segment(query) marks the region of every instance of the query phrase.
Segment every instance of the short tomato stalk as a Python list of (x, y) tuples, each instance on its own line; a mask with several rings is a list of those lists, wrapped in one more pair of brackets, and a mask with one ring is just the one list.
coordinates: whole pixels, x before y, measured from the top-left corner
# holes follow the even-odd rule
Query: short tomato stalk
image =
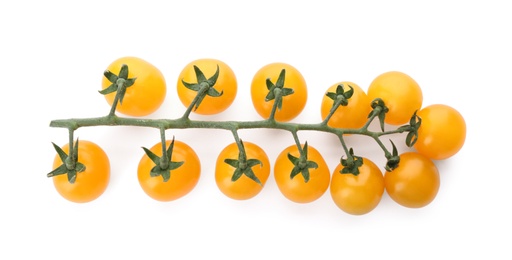
[[(189, 118), (190, 113), (200, 105), (202, 100), (207, 96), (215, 98), (220, 96), (224, 93), (217, 91), (214, 87), (219, 75), (219, 67), (212, 77), (207, 79), (199, 68), (194, 66), (197, 83), (182, 82), (187, 88), (197, 92), (196, 96), (181, 118), (171, 119), (144, 119), (121, 117), (115, 115), (116, 101), (112, 106), (110, 112), (107, 116), (91, 118), (79, 118), (52, 120), (49, 127), (68, 128), (70, 137), (69, 146), (73, 145), (73, 132), (81, 127), (102, 126), (131, 126), (156, 128), (160, 130), (162, 145), (162, 157), (148, 154), (157, 166), (151, 174), (163, 176), (166, 181), (170, 176), (170, 171), (180, 166), (183, 162), (171, 162), (172, 143), (168, 150), (165, 145), (165, 131), (169, 129), (221, 129), (231, 131), (239, 149), (239, 159), (228, 158), (224, 161), (235, 168), (232, 180), (237, 180), (240, 176), (245, 175), (260, 184), (250, 167), (262, 163), (258, 160), (247, 158), (242, 141), (237, 134), (239, 129), (276, 129), (291, 132), (300, 154), (298, 158), (289, 154), (288, 158), (295, 166), (290, 174), (291, 179), (298, 174), (302, 174), (306, 182), (309, 180), (309, 169), (318, 167), (316, 162), (307, 160), (308, 143), (302, 147), (298, 137), (298, 131), (315, 131), (329, 133), (338, 136), (347, 158), (340, 159), (343, 166), (342, 173), (359, 174), (358, 168), (362, 165), (362, 158), (355, 155), (352, 148), (348, 148), (344, 140), (344, 134), (365, 135), (374, 139), (382, 149), (388, 161), (385, 168), (389, 172), (398, 166), (399, 158), (394, 144), (392, 142), (393, 152), (389, 151), (381, 141), (380, 137), (391, 134), (409, 132), (406, 143), (409, 147), (414, 144), (421, 121), (415, 112), (411, 118), (410, 124), (402, 126), (395, 130), (385, 131), (384, 126), (384, 118), (388, 109), (380, 98), (371, 103), (372, 109), (364, 126), (358, 129), (329, 127), (327, 123), (336, 110), (348, 104), (353, 93), (353, 88), (345, 92), (342, 86), (338, 86), (336, 93), (332, 92), (325, 94), (333, 100), (333, 105), (328, 116), (321, 122), (313, 124), (279, 122), (274, 119), (276, 111), (283, 107), (283, 97), (294, 93), (293, 89), (285, 87), (285, 72), (283, 68), (275, 84), (268, 78), (266, 82), (268, 93), (265, 99), (268, 102), (274, 100), (271, 114), (268, 119), (253, 121), (213, 121), (193, 120)], [(116, 92), (116, 100), (122, 101), (126, 88), (134, 84), (136, 78), (128, 78), (128, 67), (123, 65), (118, 76), (108, 71), (104, 73), (112, 85), (99, 93), (104, 94)], [(380, 120), (381, 132), (372, 131), (367, 128), (375, 118)], [(76, 149), (70, 149), (70, 158), (77, 158)], [(67, 169), (73, 168), (73, 159), (65, 164)]]

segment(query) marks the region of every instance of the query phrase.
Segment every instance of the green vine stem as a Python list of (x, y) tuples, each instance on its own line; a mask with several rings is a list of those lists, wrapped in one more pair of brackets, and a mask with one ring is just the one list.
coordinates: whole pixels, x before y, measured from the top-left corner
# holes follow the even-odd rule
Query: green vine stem
[[(345, 167), (344, 172), (358, 175), (358, 168), (362, 163), (361, 157), (354, 156), (353, 149), (347, 147), (343, 135), (363, 135), (371, 137), (379, 145), (388, 161), (385, 168), (391, 170), (397, 167), (399, 159), (395, 145), (391, 142), (394, 151), (389, 151), (380, 139), (382, 136), (408, 132), (406, 143), (409, 147), (414, 144), (421, 121), (415, 114), (411, 117), (410, 124), (388, 131), (384, 130), (384, 117), (388, 110), (381, 98), (374, 100), (371, 104), (372, 109), (364, 126), (358, 129), (336, 128), (328, 126), (328, 122), (336, 110), (347, 105), (354, 89), (350, 86), (348, 91), (344, 91), (343, 86), (339, 85), (335, 93), (325, 94), (333, 100), (333, 105), (328, 116), (322, 121), (318, 123), (301, 123), (277, 122), (274, 117), (277, 110), (281, 109), (284, 96), (293, 94), (293, 89), (284, 87), (285, 69), (282, 70), (275, 84), (268, 79), (266, 83), (268, 90), (265, 100), (274, 102), (269, 118), (261, 120), (249, 121), (213, 121), (193, 120), (189, 118), (191, 112), (199, 106), (201, 102), (206, 96), (217, 97), (223, 94), (214, 88), (219, 72), (219, 67), (211, 78), (207, 79), (198, 67), (194, 67), (197, 78), (197, 83), (189, 83), (182, 81), (186, 87), (197, 92), (196, 96), (181, 117), (174, 119), (142, 119), (116, 116), (115, 112), (117, 101), (122, 102), (126, 89), (134, 84), (135, 78), (128, 78), (128, 67), (123, 65), (118, 76), (108, 71), (103, 74), (113, 84), (99, 93), (104, 94), (117, 92), (109, 114), (103, 117), (59, 119), (50, 121), (50, 127), (67, 128), (69, 132), (70, 159), (66, 166), (67, 170), (73, 170), (72, 159), (77, 157), (73, 148), (73, 132), (81, 127), (102, 126), (130, 126), (156, 128), (160, 130), (160, 134), (162, 145), (162, 160), (151, 153), (152, 159), (159, 164), (155, 171), (154, 175), (162, 175), (167, 181), (170, 170), (180, 166), (180, 162), (170, 162), (166, 159), (172, 152), (172, 144), (167, 151), (165, 131), (169, 129), (220, 129), (232, 132), (240, 152), (237, 164), (233, 158), (229, 161), (242, 172), (257, 181), (257, 179), (250, 170), (246, 170), (247, 159), (243, 144), (238, 135), (238, 130), (245, 129), (273, 129), (291, 132), (300, 154), (299, 158), (288, 155), (289, 159), (296, 165), (291, 174), (292, 177), (299, 173), (303, 174), (307, 182), (309, 178), (308, 168), (315, 168), (316, 163), (307, 161), (307, 141), (303, 148), (298, 137), (298, 131), (315, 131), (328, 133), (336, 135), (339, 139), (347, 157), (339, 159)], [(379, 119), (381, 131), (375, 131), (369, 130), (369, 126), (375, 118)], [(251, 166), (257, 163), (251, 160)]]

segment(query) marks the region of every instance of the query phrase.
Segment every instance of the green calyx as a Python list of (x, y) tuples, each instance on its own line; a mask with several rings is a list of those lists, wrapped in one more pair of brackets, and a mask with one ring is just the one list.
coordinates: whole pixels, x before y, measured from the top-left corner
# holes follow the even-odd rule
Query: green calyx
[(260, 185), (262, 184), (258, 177), (257, 177), (252, 169), (253, 166), (258, 165), (263, 165), (261, 161), (257, 159), (248, 159), (245, 152), (243, 148), (243, 143), (241, 140), (239, 144), (240, 144), (243, 149), (239, 149), (238, 159), (234, 159), (228, 158), (223, 161), (236, 169), (234, 172), (231, 179), (232, 182), (237, 181), (243, 174)]
[(341, 174), (352, 174), (356, 176), (359, 175), (360, 171), (359, 172), (359, 167), (363, 165), (363, 158), (358, 156), (355, 156), (352, 148), (350, 148), (349, 152), (346, 159), (342, 158), (340, 162), (343, 167), (340, 171)]
[(275, 100), (277, 109), (280, 110), (282, 107), (282, 97), (290, 95), (294, 93), (294, 90), (290, 88), (286, 88), (284, 87), (286, 70), (282, 69), (275, 84), (268, 77), (266, 80), (266, 84), (268, 91), (268, 93), (265, 98), (265, 101), (268, 102), (272, 100)]
[(386, 156), (387, 160), (387, 162), (385, 168), (386, 171), (391, 171), (395, 169), (399, 166), (400, 158), (398, 154), (398, 151), (394, 143), (390, 140), (393, 150), (392, 149), (392, 154)]
[(330, 92), (326, 93), (326, 96), (333, 100), (333, 105), (332, 109), (336, 110), (338, 106), (346, 106), (348, 105), (348, 101), (352, 96), (354, 92), (354, 90), (352, 86), (348, 85), (349, 89), (350, 90), (346, 91), (345, 92), (343, 84), (339, 84), (336, 89), (336, 92)]
[(306, 183), (310, 180), (310, 174), (309, 169), (316, 169), (318, 168), (318, 164), (316, 162), (312, 161), (308, 161), (308, 146), (307, 142), (306, 142), (303, 148), (298, 147), (302, 152), (299, 153), (302, 154), (298, 157), (296, 157), (288, 153), (288, 158), (292, 163), (294, 166), (290, 174), (290, 179), (292, 179), (300, 173), (303, 177)]
[(409, 125), (405, 125), (398, 128), (399, 131), (407, 131), (409, 132), (406, 137), (406, 144), (408, 147), (412, 147), (416, 142), (418, 138), (418, 131), (421, 125), (421, 119), (418, 115), (417, 117), (417, 112), (416, 110), (410, 120)]
[(86, 168), (84, 164), (78, 162), (78, 143), (79, 145), (78, 138), (74, 146), (72, 147), (69, 157), (63, 150), (63, 149), (54, 143), (52, 143), (63, 164), (56, 168), (54, 170), (47, 174), (47, 177), (52, 177), (63, 174), (67, 174), (68, 182), (73, 183), (76, 181), (77, 173), (83, 172)]
[(127, 65), (123, 64), (120, 70), (118, 76), (107, 69), (104, 73), (104, 77), (108, 79), (112, 84), (108, 87), (98, 92), (104, 95), (112, 93), (117, 92), (116, 98), (122, 103), (127, 88), (131, 86), (135, 83), (136, 78), (128, 78), (129, 69)]
[(383, 100), (379, 98), (376, 98), (376, 99), (372, 101), (371, 106), (373, 109), (368, 116), (368, 118), (371, 118), (378, 117), (381, 129), (384, 133), (384, 128), (385, 124), (384, 119), (385, 121), (385, 114), (389, 111), (388, 107), (386, 107)]
[(207, 79), (202, 71), (198, 67), (194, 65), (193, 67), (196, 75), (196, 83), (191, 83), (181, 80), (184, 86), (189, 89), (198, 92), (197, 97), (194, 104), (194, 110), (198, 108), (205, 96), (220, 97), (223, 93), (223, 91), (220, 92), (214, 88), (219, 75), (219, 66), (217, 65), (216, 71), (213, 76)]
[(151, 177), (162, 176), (164, 182), (167, 182), (171, 177), (171, 171), (176, 169), (183, 165), (184, 161), (179, 162), (175, 162), (171, 161), (174, 144), (174, 137), (171, 143), (165, 153), (160, 157), (155, 154), (150, 150), (144, 147), (142, 147), (146, 154), (156, 165), (151, 169), (150, 173)]

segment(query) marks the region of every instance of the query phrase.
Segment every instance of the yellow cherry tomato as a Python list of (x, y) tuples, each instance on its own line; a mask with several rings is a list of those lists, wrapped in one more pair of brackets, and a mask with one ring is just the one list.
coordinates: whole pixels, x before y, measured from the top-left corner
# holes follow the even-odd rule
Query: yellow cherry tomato
[(199, 92), (186, 88), (182, 81), (192, 84), (197, 84), (197, 76), (194, 67), (195, 66), (200, 69), (206, 79), (210, 79), (219, 68), (219, 74), (213, 88), (219, 92), (223, 92), (221, 96), (215, 97), (206, 95), (197, 108), (192, 112), (203, 115), (211, 115), (220, 113), (227, 109), (233, 102), (237, 93), (237, 81), (234, 71), (225, 63), (216, 59), (209, 59), (205, 58), (192, 61), (183, 68), (179, 75), (177, 85), (177, 90), (179, 98), (185, 107), (189, 107)]
[(314, 161), (319, 166), (316, 168), (309, 168), (309, 180), (307, 183), (301, 172), (292, 178), (289, 177), (295, 165), (288, 159), (288, 154), (298, 158), (300, 155), (296, 145), (291, 145), (282, 151), (277, 157), (274, 168), (274, 175), (276, 183), (281, 193), (288, 199), (297, 203), (310, 203), (320, 198), (325, 193), (329, 186), (330, 180), (330, 172), (328, 166), (319, 151), (309, 145), (308, 149), (308, 161)]
[(422, 90), (416, 81), (408, 75), (404, 73), (396, 71), (391, 71), (378, 75), (371, 83), (367, 92), (370, 99), (372, 101), (377, 98), (381, 98), (389, 110), (385, 117), (385, 123), (393, 125), (400, 125), (408, 123), (415, 111), (419, 110), (421, 108), (423, 100)]
[(455, 109), (449, 106), (442, 104), (436, 104), (425, 107), (416, 114), (421, 118), (421, 125), (418, 131), (418, 138), (414, 146), (417, 151), (431, 159), (436, 160), (446, 159), (456, 154), (461, 149), (465, 142), (466, 132), (466, 125), (463, 116)]
[(440, 178), (438, 170), (434, 163), (426, 157), (416, 152), (407, 152), (400, 155), (400, 159), (399, 166), (390, 172), (386, 172), (384, 178), (385, 188), (387, 192), (394, 201), (403, 206), (411, 208), (420, 208), (426, 206), (434, 200), (438, 192), (440, 185)]
[[(128, 66), (128, 78), (136, 78), (135, 83), (131, 86), (127, 88), (122, 102), (118, 102), (116, 111), (126, 115), (139, 117), (148, 115), (156, 111), (162, 104), (166, 96), (166, 82), (164, 77), (160, 70), (150, 63), (140, 58), (134, 57), (122, 57), (111, 63), (107, 68), (107, 70), (117, 75), (118, 75), (123, 64)], [(108, 104), (112, 105), (117, 92), (113, 92), (105, 95)], [(105, 77), (102, 78), (102, 88), (105, 89), (109, 87), (112, 83)]]
[(282, 70), (285, 69), (285, 73), (284, 88), (292, 89), (294, 93), (282, 97), (282, 108), (276, 110), (274, 118), (276, 121), (283, 122), (289, 121), (298, 116), (305, 106), (307, 101), (307, 86), (304, 78), (300, 72), (294, 67), (285, 63), (272, 63), (263, 67), (255, 73), (251, 83), (251, 96), (253, 105), (259, 115), (266, 119), (270, 116), (275, 99), (266, 101), (266, 98), (269, 92), (267, 85), (267, 79), (269, 79), (274, 84), (275, 84)]
[(360, 172), (357, 176), (350, 173), (340, 173), (343, 167), (340, 163), (334, 171), (331, 182), (330, 189), (331, 196), (336, 205), (345, 212), (354, 215), (361, 215), (366, 214), (373, 210), (380, 202), (385, 189), (384, 184), (384, 179), (382, 173), (377, 165), (367, 158), (363, 158), (363, 165), (358, 168)]
[[(108, 156), (101, 147), (92, 142), (84, 140), (80, 140), (78, 148), (78, 162), (83, 164), (86, 167), (84, 171), (77, 173), (75, 182), (71, 183), (68, 181), (67, 174), (63, 174), (52, 177), (54, 185), (58, 193), (64, 198), (72, 202), (83, 203), (93, 201), (103, 194), (107, 187), (110, 180), (110, 164)], [(54, 169), (63, 164), (63, 163), (59, 156), (56, 156), (54, 160), (53, 167)], [(62, 150), (69, 155), (69, 145), (67, 144), (62, 147)]]
[(224, 148), (219, 155), (216, 162), (215, 176), (216, 184), (221, 192), (228, 197), (237, 200), (246, 200), (254, 197), (262, 190), (270, 174), (270, 164), (269, 159), (264, 150), (255, 144), (250, 142), (243, 142), (247, 160), (254, 159), (260, 160), (261, 164), (257, 164), (251, 167), (252, 172), (257, 178), (261, 184), (258, 183), (244, 174), (240, 178), (235, 181), (232, 181), (232, 177), (235, 171), (234, 167), (226, 163), (224, 159), (233, 159), (238, 160), (239, 152), (237, 144), (233, 143)]
[[(352, 82), (344, 81), (335, 84), (328, 88), (327, 92), (336, 93), (337, 85), (342, 85), (345, 92), (350, 90), (349, 86), (353, 87), (353, 95), (348, 100), (348, 105), (344, 106), (340, 105), (329, 120), (328, 122), (328, 126), (336, 128), (349, 128), (353, 129), (362, 127), (366, 122), (371, 109), (371, 102), (366, 93), (356, 84)], [(331, 109), (335, 101), (324, 94), (321, 105), (321, 114), (322, 120), (325, 120)]]
[[(175, 141), (170, 161), (175, 162), (184, 162), (181, 166), (171, 171), (169, 180), (165, 182), (163, 176), (158, 176), (152, 177), (150, 174), (151, 170), (156, 164), (145, 154), (141, 159), (138, 166), (138, 180), (141, 187), (146, 194), (155, 200), (164, 202), (168, 201), (172, 201), (182, 197), (189, 193), (196, 185), (200, 177), (201, 167), (199, 158), (193, 149), (185, 143), (179, 141)], [(160, 157), (162, 154), (162, 143), (157, 143), (149, 150)], [(169, 140), (165, 143), (168, 148), (172, 141)]]

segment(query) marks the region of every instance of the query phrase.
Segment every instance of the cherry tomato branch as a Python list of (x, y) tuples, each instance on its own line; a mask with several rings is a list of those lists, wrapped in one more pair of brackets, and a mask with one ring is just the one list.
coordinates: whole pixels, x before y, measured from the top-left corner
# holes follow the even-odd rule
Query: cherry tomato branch
[[(68, 128), (69, 140), (62, 148), (53, 143), (56, 154), (53, 170), (46, 175), (53, 178), (56, 189), (66, 199), (76, 202), (89, 202), (103, 193), (109, 180), (110, 168), (108, 157), (100, 147), (89, 141), (75, 140), (75, 131), (82, 127), (103, 126), (129, 126), (159, 129), (160, 141), (150, 148), (143, 147), (145, 154), (141, 159), (137, 170), (139, 183), (146, 194), (155, 200), (169, 201), (182, 197), (193, 189), (199, 178), (201, 170), (200, 160), (194, 150), (185, 143), (166, 137), (166, 131), (173, 129), (218, 129), (231, 131), (234, 141), (222, 150), (216, 161), (215, 178), (218, 187), (228, 197), (240, 200), (252, 198), (262, 189), (270, 173), (270, 162), (265, 152), (257, 144), (241, 141), (239, 129), (270, 129), (286, 131), (292, 135), (294, 143), (282, 151), (276, 159), (273, 171), (278, 188), (285, 197), (297, 203), (306, 203), (316, 200), (330, 187), (331, 196), (338, 207), (347, 213), (358, 215), (367, 213), (377, 206), (385, 189), (393, 200), (406, 207), (423, 207), (433, 200), (439, 187), (439, 173), (431, 159), (445, 159), (457, 153), (464, 143), (466, 129), (464, 119), (455, 109), (445, 105), (435, 105), (422, 108), (422, 93), (417, 83), (406, 74), (394, 71), (381, 74), (373, 80), (366, 92), (353, 82), (343, 81), (329, 87), (322, 99), (321, 108), (322, 120), (318, 123), (297, 123), (291, 122), (303, 109), (307, 100), (306, 82), (297, 68), (284, 63), (271, 63), (257, 71), (251, 83), (251, 96), (254, 108), (263, 119), (250, 121), (207, 121), (190, 119), (192, 113), (207, 115), (217, 114), (228, 108), (236, 96), (237, 82), (233, 71), (222, 61), (211, 59), (200, 59), (187, 64), (180, 74), (177, 84), (178, 96), (186, 109), (182, 116), (174, 119), (153, 119), (137, 118), (150, 114), (160, 107), (166, 94), (166, 83), (161, 72), (150, 63), (136, 57), (126, 57), (114, 61), (105, 71), (100, 92), (111, 106), (108, 115), (99, 117), (59, 119), (50, 121), (50, 127)], [(313, 131), (333, 134), (338, 137), (344, 153), (332, 175), (327, 164), (318, 150), (299, 139), (299, 131)], [(365, 135), (374, 140), (382, 150), (386, 159), (385, 174), (369, 159), (356, 155), (344, 140), (347, 135)], [(394, 143), (390, 140), (392, 149), (388, 149), (381, 140), (383, 136), (406, 133), (405, 144), (419, 151), (399, 154)], [(379, 131), (370, 130), (370, 124), (378, 119)], [(397, 127), (390, 130), (384, 129), (388, 124)], [(119, 112), (130, 117), (118, 116)], [(117, 75), (111, 71), (119, 71)]]
[(310, 124), (302, 123), (278, 122), (274, 120), (238, 121), (215, 121), (193, 120), (188, 118), (166, 119), (142, 119), (116, 116), (116, 115), (102, 116), (104, 117), (86, 118), (57, 119), (50, 122), (50, 127), (61, 128), (66, 128), (73, 131), (83, 127), (104, 126), (130, 126), (154, 128), (167, 130), (172, 129), (220, 129), (232, 131), (243, 129), (275, 129), (288, 131), (292, 133), (300, 131), (316, 131), (330, 133), (340, 136), (348, 134), (369, 136), (375, 139), (383, 135), (402, 133), (409, 130), (406, 128), (381, 132), (370, 131), (366, 128), (354, 129), (347, 129), (330, 127), (323, 123)]

